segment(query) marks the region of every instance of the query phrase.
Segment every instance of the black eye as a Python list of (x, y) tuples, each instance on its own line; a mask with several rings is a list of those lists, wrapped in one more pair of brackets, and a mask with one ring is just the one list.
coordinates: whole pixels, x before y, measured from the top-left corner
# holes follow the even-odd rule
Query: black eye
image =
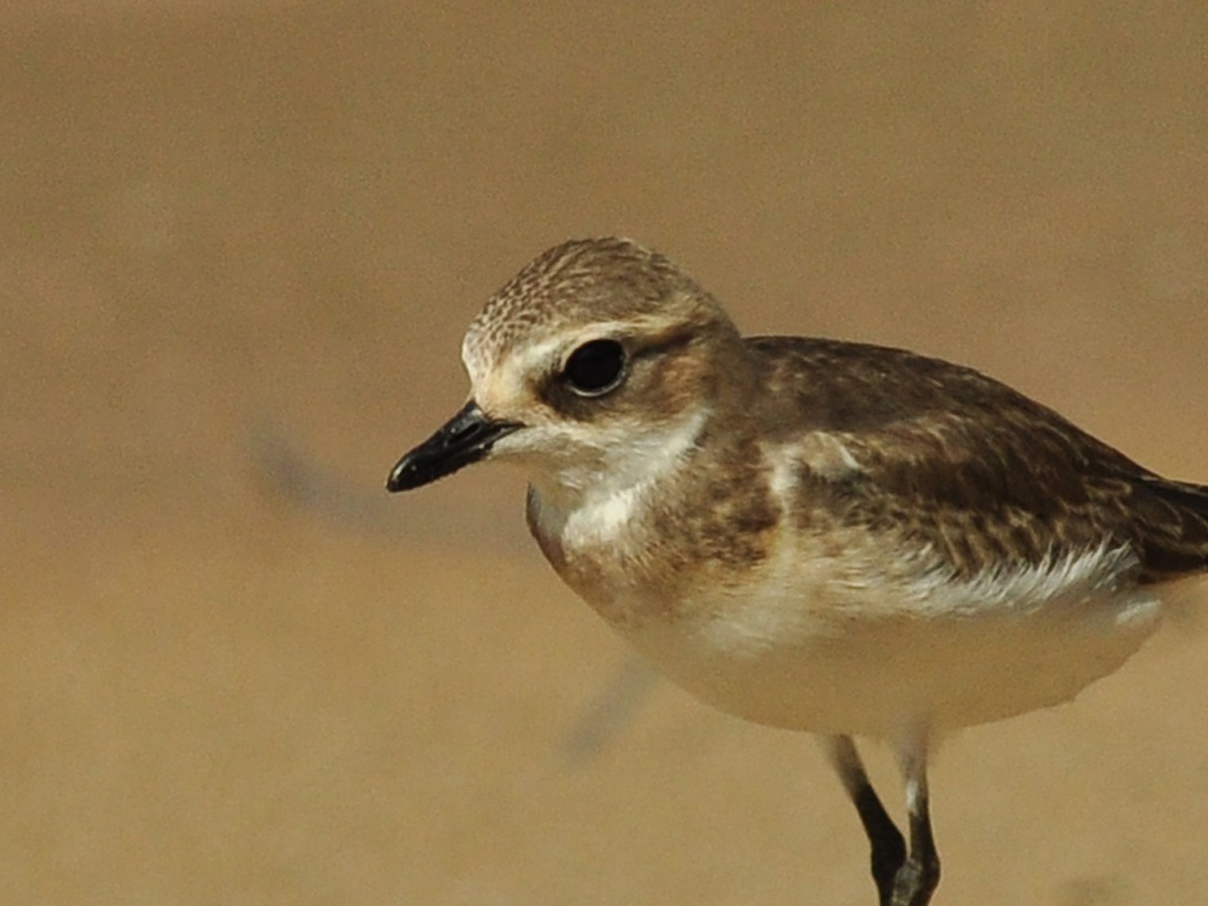
[(562, 376), (572, 391), (582, 396), (592, 397), (602, 395), (618, 387), (624, 375), (625, 353), (621, 343), (610, 339), (600, 339), (585, 343), (573, 352), (567, 360)]

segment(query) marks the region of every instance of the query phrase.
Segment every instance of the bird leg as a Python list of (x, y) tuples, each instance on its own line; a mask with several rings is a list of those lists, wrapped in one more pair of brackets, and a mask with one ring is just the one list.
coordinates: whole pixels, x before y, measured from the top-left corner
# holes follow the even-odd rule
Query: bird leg
[(940, 880), (940, 863), (934, 840), (929, 813), (926, 767), (926, 737), (921, 735), (912, 740), (900, 750), (898, 760), (904, 783), (908, 813), (910, 844), (908, 856), (898, 870), (893, 882), (892, 896), (888, 901), (889, 906), (927, 906)]
[(829, 760), (836, 771), (857, 811), (871, 845), (871, 872), (878, 891), (880, 906), (895, 906), (899, 901), (894, 899), (898, 878), (907, 864), (907, 852), (904, 838), (886, 811), (870, 781), (852, 739), (847, 736), (832, 736), (825, 739), (824, 744)]

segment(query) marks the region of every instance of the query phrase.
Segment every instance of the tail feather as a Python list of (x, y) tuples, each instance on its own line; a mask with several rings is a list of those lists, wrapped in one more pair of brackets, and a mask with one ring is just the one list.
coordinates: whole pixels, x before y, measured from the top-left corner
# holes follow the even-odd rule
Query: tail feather
[(1145, 476), (1135, 487), (1141, 515), (1140, 540), (1143, 574), (1152, 581), (1167, 580), (1208, 570), (1208, 486), (1165, 479), (1155, 476)]

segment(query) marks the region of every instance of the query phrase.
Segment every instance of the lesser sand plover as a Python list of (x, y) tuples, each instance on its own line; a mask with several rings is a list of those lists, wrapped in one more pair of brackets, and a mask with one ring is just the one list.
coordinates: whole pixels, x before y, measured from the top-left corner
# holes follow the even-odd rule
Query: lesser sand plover
[[(624, 239), (570, 241), (540, 255), (490, 299), (467, 332), (461, 354), (473, 388), (468, 402), (444, 427), (401, 459), (388, 478), (391, 492), (421, 486), (479, 460), (516, 462), (528, 473), (528, 526), (556, 572), (620, 634), (671, 679), (704, 701), (749, 721), (819, 733), (870, 839), (872, 873), (882, 906), (924, 906), (939, 882), (939, 863), (928, 818), (927, 747), (946, 731), (1064, 702), (1123, 663), (1156, 627), (1178, 579), (1208, 570), (1208, 487), (1162, 479), (1025, 396), (975, 371), (899, 349), (821, 339), (741, 336), (717, 300), (669, 260)], [(908, 845), (871, 786), (851, 737), (886, 739), (898, 754), (908, 813)]]

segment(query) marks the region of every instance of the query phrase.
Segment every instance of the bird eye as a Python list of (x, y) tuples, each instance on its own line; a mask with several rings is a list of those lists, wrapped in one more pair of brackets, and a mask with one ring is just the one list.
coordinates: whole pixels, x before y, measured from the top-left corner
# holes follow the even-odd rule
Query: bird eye
[(619, 341), (608, 339), (600, 339), (587, 342), (575, 350), (568, 359), (561, 375), (572, 391), (583, 397), (596, 397), (607, 393), (619, 386), (624, 375), (625, 351)]

